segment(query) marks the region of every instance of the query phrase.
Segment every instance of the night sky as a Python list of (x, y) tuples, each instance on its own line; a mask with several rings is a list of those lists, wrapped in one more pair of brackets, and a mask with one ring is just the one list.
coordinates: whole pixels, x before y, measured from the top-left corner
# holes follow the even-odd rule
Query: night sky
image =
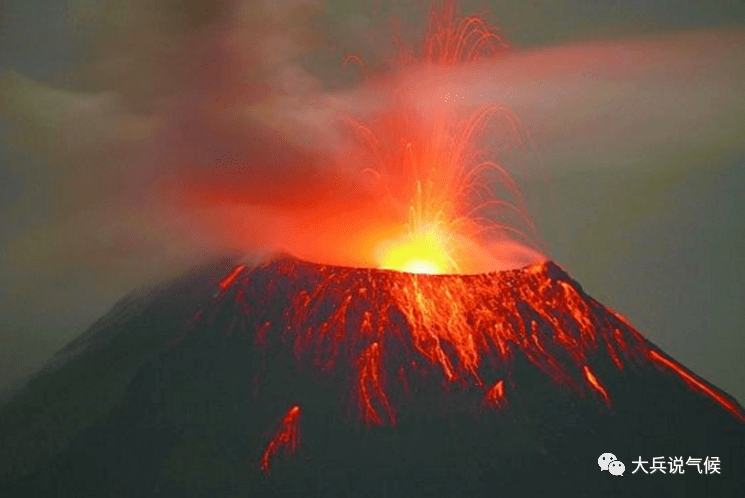
[[(272, 227), (285, 234), (300, 224), (289, 212), (304, 205), (305, 190), (351, 181), (349, 171), (330, 171), (303, 160), (310, 154), (332, 157), (343, 148), (343, 138), (325, 122), (338, 104), (364, 110), (382, 105), (338, 67), (344, 56), (355, 52), (376, 67), (391, 55), (389, 17), (421, 30), (425, 12), (420, 7), (342, 1), (226, 2), (183, 0), (157, 10), (146, 1), (90, 0), (5, 0), (0, 7), (0, 378), (5, 385), (14, 385), (81, 332), (130, 290), (179, 274), (195, 264), (238, 248), (234, 231), (255, 251), (272, 245)], [(707, 380), (745, 401), (745, 228), (741, 213), (745, 212), (745, 99), (745, 4), (739, 1), (520, 1), (462, 2), (461, 11), (484, 13), (513, 47), (512, 55), (477, 72), (457, 71), (446, 82), (417, 74), (426, 106), (443, 105), (444, 95), (459, 95), (460, 103), (502, 102), (518, 114), (535, 139), (532, 151), (505, 153), (504, 162), (521, 184), (552, 257), (595, 298), (626, 316), (647, 338)], [(191, 210), (176, 209), (159, 194), (173, 186), (173, 178), (216, 178), (215, 190), (239, 177), (248, 206), (201, 204)], [(247, 220), (245, 226), (214, 227), (228, 215)], [(325, 202), (345, 207), (350, 200), (334, 193)]]

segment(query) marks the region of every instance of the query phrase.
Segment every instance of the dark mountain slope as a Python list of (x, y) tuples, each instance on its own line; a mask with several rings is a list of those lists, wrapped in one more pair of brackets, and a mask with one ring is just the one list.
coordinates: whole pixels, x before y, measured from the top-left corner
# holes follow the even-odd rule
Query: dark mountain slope
[[(388, 271), (321, 266), (284, 257), (256, 267), (225, 268), (220, 283), (211, 269), (202, 280), (183, 281), (183, 287), (165, 287), (137, 313), (117, 315), (90, 337), (110, 337), (30, 386), (29, 392), (0, 415), (16, 417), (16, 451), (34, 434), (38, 451), (22, 465), (4, 465), (2, 496), (665, 496), (741, 496), (745, 474), (744, 412), (739, 403), (676, 363), (642, 336), (622, 318), (585, 294), (578, 284), (551, 262), (507, 272), (469, 276), (418, 276)], [(632, 461), (642, 457), (649, 472), (653, 457), (674, 457), (719, 457), (721, 474), (700, 474), (690, 465), (683, 475), (635, 473)], [(44, 449), (47, 419), (33, 416), (31, 401), (54, 395), (57, 405), (38, 406), (39, 412), (63, 419), (68, 438)], [(623, 477), (601, 472), (596, 459), (609, 451), (627, 466)], [(107, 386), (117, 385), (127, 388), (101, 401)], [(74, 417), (85, 417), (85, 423), (70, 424)], [(117, 377), (97, 384), (89, 379)], [(67, 393), (78, 393), (75, 404)]]

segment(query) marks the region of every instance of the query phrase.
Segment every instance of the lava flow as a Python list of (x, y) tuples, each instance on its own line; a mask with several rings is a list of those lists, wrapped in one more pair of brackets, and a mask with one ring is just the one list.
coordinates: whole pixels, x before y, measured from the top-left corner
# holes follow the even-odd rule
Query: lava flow
[[(401, 206), (406, 221), (379, 234), (373, 266), (362, 268), (317, 264), (290, 257), (275, 259), (251, 269), (241, 264), (226, 276), (210, 309), (199, 315), (194, 326), (210, 326), (223, 312), (231, 317), (226, 333), (248, 332), (253, 356), (259, 359), (253, 371), (254, 399), (259, 405), (285, 388), (294, 398), (292, 408), (273, 417), (283, 419), (274, 436), (267, 440), (259, 468), (268, 474), (271, 461), (282, 447), (289, 453), (296, 451), (300, 406), (310, 406), (325, 392), (325, 415), (354, 427), (393, 427), (402, 422), (415, 420), (424, 410), (430, 418), (506, 411), (542, 378), (573, 399), (588, 399), (598, 412), (614, 413), (617, 394), (628, 392), (629, 382), (659, 364), (742, 422), (745, 416), (739, 405), (662, 354), (622, 318), (585, 294), (579, 285), (554, 264), (545, 260), (513, 270), (496, 271), (500, 243), (509, 240), (523, 248), (538, 239), (517, 185), (500, 165), (481, 158), (475, 145), (477, 136), (495, 115), (511, 115), (499, 106), (482, 107), (464, 117), (446, 109), (425, 120), (407, 102), (416, 89), (401, 87), (390, 96), (390, 110), (366, 121), (348, 118), (361, 146), (358, 159), (381, 185), (392, 202)], [(446, 1), (442, 10), (433, 12), (421, 57), (403, 51), (397, 63), (406, 65), (418, 60), (440, 69), (498, 55), (506, 46), (483, 21), (475, 17), (456, 19), (453, 2)], [(495, 183), (503, 187), (511, 200), (497, 199), (479, 175), (496, 173)]]
[[(350, 203), (352, 214), (314, 198), (312, 215), (295, 219), (257, 243), (270, 258), (222, 262), (115, 309), (81, 338), (86, 353), (29, 382), (30, 396), (0, 412), (16, 440), (7, 454), (13, 462), (13, 481), (6, 481), (0, 467), (0, 495), (5, 496), (401, 496), (668, 496), (715, 491), (721, 496), (742, 496), (741, 441), (745, 443), (745, 410), (733, 399), (670, 358), (620, 316), (588, 295), (565, 271), (542, 254), (540, 239), (515, 180), (477, 146), (481, 134), (498, 141), (490, 128), (494, 117), (505, 117), (509, 143), (521, 141), (514, 115), (496, 103), (474, 109), (451, 106), (420, 112), (417, 88), (398, 83), (395, 72), (382, 83), (387, 109), (364, 119), (346, 115), (355, 141), (344, 169), (369, 175), (384, 207), (377, 213), (368, 202)], [(478, 17), (456, 18), (454, 1), (433, 12), (421, 53), (402, 50), (395, 65), (439, 71), (501, 54), (508, 46)], [(721, 457), (723, 475), (710, 479), (691, 473), (667, 480), (678, 492), (663, 492), (654, 478), (617, 479), (595, 469), (598, 454), (611, 450), (621, 456), (659, 460), (659, 454)], [(235, 232), (237, 225), (215, 216), (214, 223)]]
[(628, 391), (628, 379), (640, 378), (661, 363), (685, 385), (744, 422), (745, 414), (736, 402), (664, 355), (618, 315), (585, 294), (581, 287), (554, 263), (546, 262), (515, 270), (475, 275), (422, 275), (379, 269), (326, 266), (283, 256), (253, 268), (238, 265), (230, 274), (230, 281), (193, 325), (198, 328), (211, 327), (220, 316), (232, 316), (224, 331), (233, 334), (247, 333), (253, 357), (259, 358), (253, 373), (254, 386), (271, 386), (274, 379), (298, 378), (298, 385), (267, 387), (254, 393), (256, 403), (276, 395), (275, 389), (287, 390), (298, 401), (285, 414), (274, 438), (267, 441), (260, 467), (268, 472), (270, 459), (282, 448), (295, 451), (301, 405), (317, 403), (318, 393), (333, 393), (323, 413), (350, 425), (393, 427), (402, 420), (413, 420), (423, 404), (430, 403), (432, 415), (447, 417), (458, 413), (476, 416), (484, 410), (508, 411), (513, 401), (521, 399), (520, 389), (533, 389), (538, 377), (575, 399), (589, 399), (599, 413), (616, 411), (615, 394)]
[(287, 412), (281, 422), (280, 427), (268, 445), (262, 456), (261, 465), (261, 470), (266, 473), (270, 473), (271, 459), (274, 457), (282, 450), (285, 452), (285, 456), (290, 456), (296, 451), (299, 443), (299, 421), (301, 410), (299, 406), (293, 405)]

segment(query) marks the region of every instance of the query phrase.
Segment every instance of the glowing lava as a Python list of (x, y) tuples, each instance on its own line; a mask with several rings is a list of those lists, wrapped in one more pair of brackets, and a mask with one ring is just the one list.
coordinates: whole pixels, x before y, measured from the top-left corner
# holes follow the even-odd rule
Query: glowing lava
[(736, 418), (742, 422), (745, 422), (745, 414), (736, 403), (713, 388), (694, 374), (681, 365), (657, 351), (650, 349), (648, 355), (650, 359), (670, 369), (683, 379), (691, 388), (698, 390), (710, 397), (726, 409)]
[(287, 412), (283, 418), (276, 433), (267, 446), (262, 456), (260, 467), (262, 471), (268, 474), (270, 472), (271, 460), (282, 450), (286, 457), (291, 456), (297, 449), (299, 442), (299, 420), (301, 412), (299, 405), (293, 405)]
[[(194, 327), (229, 315), (226, 332), (248, 331), (253, 355), (258, 358), (253, 380), (256, 386), (271, 385), (274, 372), (282, 384), (265, 390), (266, 399), (276, 399), (278, 390), (291, 389), (286, 378), (308, 388), (292, 392), (298, 404), (290, 407), (261, 458), (261, 470), (268, 473), (271, 459), (281, 450), (294, 453), (298, 443), (300, 406), (311, 406), (314, 391), (329, 397), (328, 412), (345, 423), (390, 427), (415, 418), (424, 398), (431, 416), (475, 413), (484, 409), (505, 410), (525, 379), (545, 378), (567, 395), (592, 399), (600, 411), (612, 411), (614, 394), (625, 389), (624, 381), (608, 383), (609, 371), (632, 376), (649, 368), (650, 360), (660, 363), (740, 419), (743, 415), (739, 407), (661, 355), (632, 326), (583, 292), (582, 288), (551, 261), (500, 273), (492, 270), (499, 255), (487, 248), (487, 235), (528, 242), (527, 232), (535, 232), (516, 184), (498, 163), (482, 159), (475, 145), (477, 136), (501, 107), (488, 105), (465, 117), (445, 111), (425, 120), (408, 102), (414, 89), (400, 88), (390, 98), (390, 109), (366, 123), (349, 118), (361, 146), (359, 160), (384, 188), (393, 203), (400, 206), (401, 224), (382, 234), (374, 246), (376, 267), (356, 268), (316, 264), (289, 258), (270, 261), (253, 269), (239, 266), (224, 279), (208, 313), (199, 314)], [(432, 16), (422, 56), (425, 62), (443, 68), (499, 53), (502, 42), (480, 19), (453, 17), (453, 2), (446, 1), (443, 11)], [(479, 177), (483, 172), (497, 175), (489, 179), (511, 193), (511, 200), (498, 199)], [(499, 216), (500, 212), (519, 217), (525, 232)], [(401, 57), (401, 63), (411, 63), (411, 58)], [(255, 394), (257, 404), (265, 399)]]
[(237, 265), (219, 284), (220, 289), (224, 291), (226, 289), (233, 283), (238, 274), (240, 274), (247, 267), (244, 265)]
[[(515, 116), (498, 104), (483, 105), (475, 109), (433, 108), (426, 115), (414, 104), (420, 96), (418, 89), (397, 80), (395, 70), (380, 90), (386, 98), (386, 109), (364, 120), (349, 116), (348, 123), (358, 142), (356, 162), (364, 166), (363, 171), (374, 179), (400, 214), (400, 225), (394, 228), (394, 236), (383, 234), (374, 246), (373, 267), (422, 274), (440, 274), (481, 273), (494, 270), (500, 257), (487, 242), (509, 240), (528, 246), (536, 246), (539, 239), (519, 189), (505, 168), (486, 157), (477, 145), (481, 135), (492, 131), (489, 127), (498, 118), (505, 118), (509, 129), (519, 128)], [(412, 48), (401, 47), (395, 66), (404, 70), (424, 66), (436, 71), (446, 71), (451, 67), (497, 56), (506, 49), (506, 45), (489, 25), (477, 17), (456, 17), (454, 1), (445, 1), (440, 9), (433, 9), (421, 52), (417, 55)], [(520, 141), (520, 137), (514, 133), (508, 139)], [(376, 80), (369, 83), (376, 88)], [(359, 58), (349, 58), (360, 63)]]
[(592, 372), (588, 365), (584, 365), (583, 370), (584, 374), (591, 387), (597, 391), (602, 397), (605, 400), (606, 404), (610, 406), (610, 400), (608, 394), (606, 390), (600, 382), (595, 376)]
[(495, 407), (500, 409), (506, 406), (507, 400), (506, 401), (504, 382), (503, 380), (498, 380), (486, 393), (485, 398), (485, 402), (488, 406)]
[(381, 243), (379, 247), (380, 255), (380, 268), (418, 274), (436, 274), (459, 273), (459, 266), (454, 260), (448, 248), (449, 237), (442, 231), (436, 228), (426, 228), (417, 232), (404, 234), (393, 240)]
[[(295, 452), (300, 428), (300, 406), (317, 402), (314, 392), (329, 396), (328, 413), (350, 424), (390, 427), (415, 418), (424, 398), (438, 416), (508, 410), (508, 399), (519, 399), (520, 386), (529, 388), (544, 378), (566, 395), (590, 400), (601, 413), (615, 410), (614, 396), (627, 394), (629, 381), (659, 374), (658, 364), (673, 374), (674, 383), (722, 407), (738, 420), (745, 421), (745, 414), (737, 403), (660, 352), (621, 317), (585, 294), (581, 287), (554, 263), (546, 262), (516, 270), (474, 275), (424, 275), (375, 269), (326, 266), (283, 257), (250, 269), (239, 266), (229, 274), (229, 282), (192, 324), (195, 328), (209, 327), (220, 317), (231, 317), (221, 326), (226, 334), (247, 333), (254, 357), (261, 359), (253, 372), (255, 385), (271, 385), (272, 378), (297, 378), (306, 386), (291, 395), (298, 401), (286, 412), (274, 438), (268, 444), (261, 460), (261, 469), (268, 473), (271, 458), (283, 449), (287, 453)], [(272, 400), (277, 390), (295, 388), (283, 382), (265, 393)], [(257, 393), (255, 401), (260, 404), (264, 398)]]
[(384, 387), (384, 373), (381, 369), (381, 361), (380, 346), (379, 342), (374, 342), (360, 355), (358, 369), (358, 387), (354, 393), (358, 395), (360, 405), (359, 410), (362, 417), (368, 424), (381, 425), (383, 422), (379, 414), (380, 408), (376, 408), (376, 405), (385, 409), (390, 424), (395, 424), (395, 415), (389, 403)]

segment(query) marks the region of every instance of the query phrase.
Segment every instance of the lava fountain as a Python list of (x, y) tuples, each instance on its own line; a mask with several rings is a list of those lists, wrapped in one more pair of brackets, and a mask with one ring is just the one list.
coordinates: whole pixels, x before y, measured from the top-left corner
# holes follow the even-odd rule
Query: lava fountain
[[(518, 187), (504, 167), (483, 157), (476, 144), (495, 119), (503, 119), (511, 139), (520, 142), (519, 124), (509, 110), (495, 103), (474, 109), (442, 108), (425, 119), (411, 103), (417, 88), (391, 84), (388, 77), (385, 88), (391, 88), (387, 110), (367, 120), (344, 117), (358, 145), (355, 159), (399, 213), (400, 224), (380, 227), (372, 244), (371, 267), (357, 268), (311, 263), (295, 257), (279, 257), (255, 268), (239, 265), (219, 284), (219, 292), (207, 310), (195, 317), (192, 328), (213, 328), (223, 315), (231, 319), (220, 328), (228, 334), (253, 331), (251, 342), (259, 364), (253, 371), (254, 401), (261, 406), (274, 389), (293, 393), (275, 415), (276, 431), (266, 441), (259, 468), (268, 475), (281, 452), (288, 458), (297, 452), (306, 408), (322, 391), (333, 391), (326, 409), (336, 421), (369, 427), (394, 427), (402, 420), (416, 420), (424, 398), (430, 400), (430, 417), (508, 411), (521, 386), (542, 377), (572, 397), (590, 399), (600, 412), (615, 413), (618, 393), (622, 400), (629, 385), (622, 376), (638, 378), (652, 370), (663, 370), (741, 422), (745, 420), (741, 406), (681, 366), (643, 338), (627, 321), (591, 298), (557, 266), (538, 254), (539, 237)], [(401, 69), (421, 62), (436, 72), (501, 54), (508, 46), (480, 17), (456, 17), (454, 1), (432, 11), (421, 54), (403, 48), (394, 63)], [(505, 260), (515, 260), (504, 248), (519, 252), (533, 264), (504, 272)], [(274, 386), (272, 379), (289, 376), (306, 387)], [(499, 196), (486, 180), (503, 188)], [(376, 78), (367, 74), (368, 85), (376, 86)], [(346, 62), (356, 62), (366, 70), (359, 58), (349, 57)]]
[[(132, 362), (138, 369), (117, 406), (30, 473), (10, 482), (7, 496), (49, 496), (52, 489), (67, 496), (487, 496), (501, 492), (506, 496), (653, 496), (707, 492), (710, 482), (693, 475), (666, 481), (667, 494), (641, 480), (617, 479), (612, 489), (596, 467), (597, 456), (612, 449), (622, 458), (657, 456), (662, 448), (695, 456), (715, 450), (729, 479), (718, 496), (730, 496), (745, 476), (736, 463), (742, 457), (745, 411), (735, 400), (675, 361), (646, 339), (623, 318), (588, 295), (563, 269), (539, 254), (540, 241), (516, 183), (501, 165), (480, 155), (477, 144), (495, 118), (503, 118), (510, 138), (520, 142), (519, 126), (508, 110), (495, 104), (474, 109), (447, 108), (425, 117), (410, 103), (417, 89), (403, 85), (389, 94), (389, 108), (367, 120), (344, 116), (357, 145), (353, 164), (360, 164), (397, 215), (367, 233), (365, 265), (342, 265), (303, 256), (302, 247), (223, 271), (207, 285), (168, 286), (158, 297), (127, 304), (80, 339), (97, 347), (70, 364), (73, 379), (97, 377), (100, 369), (155, 336), (171, 338), (166, 348)], [(447, 1), (431, 15), (421, 54), (402, 49), (396, 62), (401, 67), (421, 62), (439, 71), (501, 54), (507, 47), (488, 25), (477, 17), (456, 17), (454, 1)]]
[[(395, 68), (380, 86), (380, 78), (367, 74), (365, 64), (357, 57), (349, 56), (344, 64), (355, 62), (364, 70), (368, 86), (379, 89), (387, 98), (386, 110), (364, 121), (348, 115), (346, 121), (358, 145), (354, 159), (364, 166), (362, 174), (370, 176), (378, 191), (382, 192), (399, 213), (400, 224), (380, 228), (376, 241), (371, 244), (371, 266), (421, 274), (450, 274), (479, 273), (505, 267), (506, 251), (500, 251), (502, 247), (518, 248), (525, 255), (521, 261), (544, 259), (535, 248), (540, 240), (519, 188), (503, 166), (484, 157), (477, 147), (478, 140), (496, 122), (506, 124), (512, 139), (520, 140), (518, 120), (505, 108), (497, 104), (484, 105), (472, 110), (433, 104), (426, 118), (413, 104), (418, 96), (416, 87), (404, 84), (395, 75), (421, 64), (432, 71), (446, 71), (453, 66), (474, 63), (483, 59), (496, 57), (507, 49), (506, 43), (479, 17), (456, 17), (455, 2), (448, 1), (439, 9), (433, 9), (420, 53), (402, 46), (394, 63)], [(499, 198), (495, 194), (495, 189), (501, 189)]]

